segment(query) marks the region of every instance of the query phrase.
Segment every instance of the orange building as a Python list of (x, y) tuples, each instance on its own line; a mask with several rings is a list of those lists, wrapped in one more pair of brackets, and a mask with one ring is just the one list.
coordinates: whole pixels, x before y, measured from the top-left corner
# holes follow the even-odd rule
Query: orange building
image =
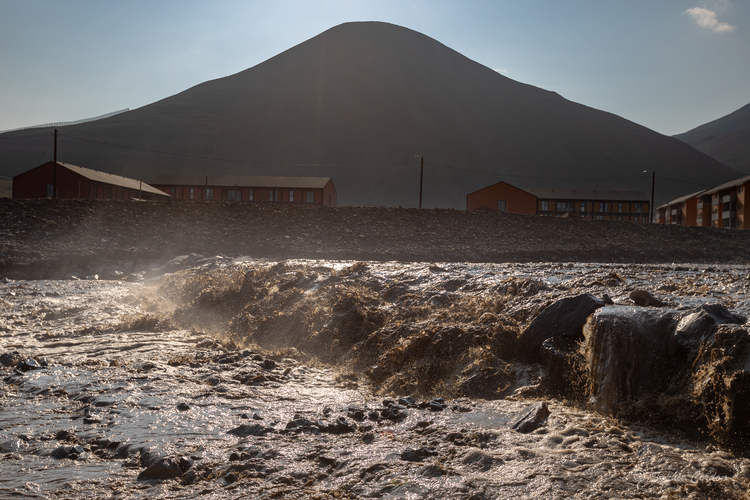
[(706, 201), (710, 198), (710, 212), (711, 216), (710, 227), (739, 228), (747, 228), (750, 223), (750, 210), (747, 205), (747, 191), (750, 186), (750, 176), (746, 176), (739, 179), (722, 184), (714, 188), (707, 190), (703, 193), (703, 218), (706, 219)]
[[(702, 225), (703, 217), (703, 205), (700, 201), (703, 194), (708, 190), (702, 190), (676, 199), (657, 208), (656, 222), (662, 224), (685, 225), (695, 226), (696, 225)], [(701, 224), (697, 224), (700, 218)]]
[(750, 176), (746, 176), (709, 189), (687, 195), (660, 206), (657, 210), (657, 223), (669, 224), (694, 225), (706, 227), (739, 228), (747, 228), (750, 223), (750, 209), (747, 205), (747, 191), (750, 186)]
[(559, 216), (566, 215), (592, 220), (614, 220), (648, 223), (649, 205), (648, 197), (645, 192), (631, 191), (599, 191), (536, 189), (521, 189), (502, 181), (467, 195), (467, 210), (488, 209), (521, 214)]
[(196, 175), (182, 174), (161, 174), (150, 181), (153, 186), (169, 194), (176, 200), (235, 201), (250, 202), (301, 203), (329, 206), (337, 206), (337, 194), (331, 177), (291, 177), (269, 176)]

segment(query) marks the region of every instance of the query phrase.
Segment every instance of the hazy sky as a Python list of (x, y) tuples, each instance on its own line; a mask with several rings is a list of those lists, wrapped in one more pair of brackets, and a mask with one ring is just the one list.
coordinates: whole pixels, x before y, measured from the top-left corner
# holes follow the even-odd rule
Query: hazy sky
[(515, 80), (554, 91), (571, 100), (614, 113), (668, 135), (682, 132), (736, 110), (750, 101), (750, 0), (375, 0), (268, 0), (0, 0), (0, 130), (32, 125), (86, 118), (125, 108), (134, 109), (179, 92), (204, 81), (233, 74), (253, 66), (336, 25), (350, 21), (386, 21), (416, 30)]

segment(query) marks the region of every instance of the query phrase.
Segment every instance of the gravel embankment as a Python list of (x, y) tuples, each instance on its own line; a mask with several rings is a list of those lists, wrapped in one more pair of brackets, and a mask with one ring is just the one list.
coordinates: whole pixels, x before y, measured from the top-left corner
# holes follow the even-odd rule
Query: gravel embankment
[(19, 279), (64, 277), (68, 274), (92, 272), (103, 265), (131, 266), (138, 262), (165, 261), (177, 255), (190, 254), (240, 256), (275, 259), (293, 258), (454, 262), (532, 262), (555, 261), (664, 263), (677, 262), (710, 263), (750, 263), (750, 231), (638, 224), (621, 222), (589, 221), (498, 213), (370, 207), (335, 207), (207, 202), (140, 202), (80, 200), (1, 200), (0, 205), (0, 277)]

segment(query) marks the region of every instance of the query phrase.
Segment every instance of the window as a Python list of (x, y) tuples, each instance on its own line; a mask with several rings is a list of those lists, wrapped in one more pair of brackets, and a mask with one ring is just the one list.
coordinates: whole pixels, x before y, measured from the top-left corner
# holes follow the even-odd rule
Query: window
[(295, 191), (291, 190), (289, 192), (289, 202), (293, 202), (294, 200), (294, 192)]
[[(618, 203), (618, 212), (622, 213), (623, 211), (623, 203)], [(617, 219), (620, 220), (622, 219)]]
[(46, 197), (49, 198), (53, 198), (54, 196), (54, 184), (50, 183), (48, 184), (47, 185), (47, 193)]
[(173, 197), (171, 198), (176, 198), (176, 195), (177, 191), (175, 187), (171, 187), (173, 188), (170, 188), (170, 195)]
[(211, 188), (207, 188), (206, 191), (206, 200), (213, 200), (214, 198), (214, 190)]
[(248, 201), (253, 201), (254, 199), (254, 192), (251, 188), (249, 191)]
[(559, 212), (573, 212), (574, 210), (574, 204), (571, 202), (556, 202), (556, 211)]
[(548, 211), (549, 209), (549, 202), (547, 201), (541, 201), (541, 210), (544, 211)]
[(504, 200), (498, 200), (497, 205), (499, 211), (501, 211), (505, 212), (506, 210), (506, 201)]
[(306, 196), (306, 201), (309, 203), (314, 203), (315, 201), (315, 195), (314, 191), (307, 191)]
[(585, 212), (586, 210), (586, 202), (581, 202), (581, 212)]
[(600, 202), (599, 205), (599, 212), (608, 212), (608, 203), (604, 202)]
[(269, 193), (269, 201), (274, 202), (278, 202), (279, 200), (279, 191), (277, 190), (270, 190)]
[(641, 213), (642, 211), (642, 204), (640, 203), (634, 203), (633, 206), (633, 212), (637, 213)]
[(597, 215), (596, 218), (596, 220), (603, 220), (603, 216), (599, 215)]
[(227, 193), (227, 200), (230, 201), (241, 201), (241, 190), (235, 189), (229, 189)]
[(192, 200), (194, 199), (194, 188), (190, 188), (189, 191), (189, 199)]

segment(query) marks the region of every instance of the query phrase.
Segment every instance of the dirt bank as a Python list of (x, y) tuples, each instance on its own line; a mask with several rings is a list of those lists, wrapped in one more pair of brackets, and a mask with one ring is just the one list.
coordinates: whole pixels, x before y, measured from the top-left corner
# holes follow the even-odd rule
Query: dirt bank
[(18, 279), (63, 278), (69, 273), (92, 274), (104, 265), (135, 266), (138, 262), (166, 260), (181, 254), (248, 256), (278, 260), (290, 258), (386, 261), (483, 262), (750, 263), (750, 231), (668, 226), (602, 221), (587, 221), (499, 213), (369, 207), (320, 207), (292, 205), (203, 202), (138, 202), (90, 200), (20, 200), (0, 199), (0, 276)]

